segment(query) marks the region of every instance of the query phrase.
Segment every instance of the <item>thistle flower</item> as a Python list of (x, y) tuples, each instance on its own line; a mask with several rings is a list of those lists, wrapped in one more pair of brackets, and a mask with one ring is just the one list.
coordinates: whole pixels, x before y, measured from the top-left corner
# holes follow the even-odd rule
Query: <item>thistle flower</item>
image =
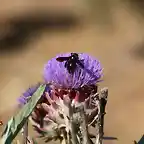
[(87, 54), (83, 53), (79, 53), (79, 60), (83, 62), (84, 68), (81, 68), (77, 63), (77, 67), (73, 75), (69, 73), (65, 67), (65, 62), (59, 62), (55, 59), (58, 57), (67, 57), (71, 56), (71, 53), (68, 53), (64, 54), (60, 54), (48, 61), (44, 68), (44, 73), (43, 75), (45, 82), (50, 82), (55, 86), (61, 88), (59, 87), (71, 89), (73, 88), (76, 89), (81, 87), (85, 85), (94, 85), (99, 81), (102, 76), (102, 68), (100, 62), (96, 59)]
[[(85, 66), (83, 67), (77, 64), (74, 73), (72, 74), (68, 72), (67, 68), (65, 68), (65, 62), (59, 62), (55, 59), (58, 57), (67, 57), (71, 56), (71, 53), (62, 54), (58, 55), (50, 60), (48, 62), (44, 67), (44, 72), (43, 76), (46, 84), (47, 84), (46, 88), (33, 112), (30, 117), (30, 119), (36, 131), (46, 138), (46, 142), (53, 139), (58, 139), (61, 141), (65, 139), (67, 140), (71, 138), (72, 135), (70, 125), (71, 119), (75, 117), (75, 113), (76, 109), (81, 101), (85, 109), (85, 117), (86, 127), (92, 126), (96, 121), (96, 117), (98, 114), (98, 109), (97, 105), (98, 95), (93, 95), (97, 93), (97, 84), (100, 80), (102, 76), (102, 68), (99, 61), (92, 57), (87, 54), (79, 53), (79, 59), (81, 63)], [(33, 86), (28, 89), (22, 94), (18, 100), (20, 107), (26, 104), (33, 94), (34, 94), (41, 84), (40, 83)], [(79, 131), (76, 136), (79, 136), (81, 121), (81, 119), (75, 126), (76, 131)], [(72, 123), (77, 121), (81, 117), (76, 117)], [(76, 102), (72, 101), (73, 98)], [(87, 134), (91, 137), (89, 133)]]

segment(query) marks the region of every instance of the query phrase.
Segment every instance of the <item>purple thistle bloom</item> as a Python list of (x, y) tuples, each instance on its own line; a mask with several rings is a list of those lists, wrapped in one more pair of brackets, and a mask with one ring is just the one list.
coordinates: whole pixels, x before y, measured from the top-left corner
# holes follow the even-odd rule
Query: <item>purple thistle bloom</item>
[[(33, 86), (28, 89), (18, 98), (18, 102), (20, 106), (22, 106), (26, 104), (33, 94), (34, 94), (41, 84), (39, 82), (38, 84)], [(50, 94), (50, 87), (47, 85), (44, 92), (49, 92)]]
[(77, 64), (77, 67), (73, 75), (69, 73), (65, 67), (65, 61), (63, 62), (59, 62), (55, 59), (58, 57), (67, 57), (71, 56), (71, 53), (68, 53), (64, 54), (60, 54), (48, 61), (44, 68), (44, 73), (43, 75), (45, 82), (49, 83), (50, 82), (56, 86), (66, 88), (78, 88), (82, 86), (87, 85), (96, 84), (102, 76), (102, 68), (99, 61), (93, 57), (90, 56), (90, 55), (83, 53), (79, 53), (79, 60), (83, 62), (84, 68), (83, 68)]

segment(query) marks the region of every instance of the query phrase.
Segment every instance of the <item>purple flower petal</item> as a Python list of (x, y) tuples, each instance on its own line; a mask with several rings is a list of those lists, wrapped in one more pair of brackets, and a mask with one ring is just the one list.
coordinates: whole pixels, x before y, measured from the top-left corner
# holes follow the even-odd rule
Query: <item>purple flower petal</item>
[(96, 84), (98, 80), (102, 77), (102, 68), (99, 61), (93, 57), (90, 56), (90, 55), (82, 53), (79, 54), (79, 58), (82, 62), (83, 61), (84, 68), (82, 68), (78, 65), (73, 75), (68, 73), (67, 69), (65, 67), (65, 62), (59, 62), (55, 59), (58, 57), (67, 57), (71, 55), (71, 53), (68, 53), (64, 54), (60, 54), (48, 61), (44, 68), (44, 73), (43, 75), (45, 82), (50, 82), (59, 87), (70, 88), (78, 88), (84, 85), (87, 85)]
[[(29, 98), (32, 98), (30, 97), (34, 94), (41, 84), (40, 83), (38, 84), (33, 86), (28, 89), (18, 98), (18, 102), (20, 106), (22, 106), (26, 104), (28, 102)], [(50, 87), (47, 85), (44, 92), (46, 92), (50, 93)]]

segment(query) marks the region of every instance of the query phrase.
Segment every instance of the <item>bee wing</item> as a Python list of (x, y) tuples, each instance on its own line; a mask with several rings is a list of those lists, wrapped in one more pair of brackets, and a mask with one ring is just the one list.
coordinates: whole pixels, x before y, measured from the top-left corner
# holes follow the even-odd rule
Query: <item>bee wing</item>
[(55, 59), (60, 62), (61, 62), (65, 61), (69, 59), (69, 57), (59, 57)]

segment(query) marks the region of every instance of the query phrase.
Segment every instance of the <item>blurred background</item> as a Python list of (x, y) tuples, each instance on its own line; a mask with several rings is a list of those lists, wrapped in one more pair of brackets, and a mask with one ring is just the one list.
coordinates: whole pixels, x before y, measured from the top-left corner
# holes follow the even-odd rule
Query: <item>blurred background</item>
[(105, 137), (114, 137), (118, 140), (105, 140), (105, 144), (129, 144), (133, 143), (133, 140), (138, 140), (144, 134), (144, 117), (142, 113), (144, 109), (144, 37), (144, 0), (58, 0), (51, 0), (47, 1), (43, 0), (30, 0), (32, 1), (24, 0), (0, 0), (0, 119), (6, 122), (11, 115), (15, 112), (15, 107), (17, 103), (17, 99), (26, 88), (42, 80), (43, 65), (58, 53), (69, 52), (86, 52), (98, 58), (101, 62), (104, 68), (104, 80), (100, 85), (101, 87), (106, 86), (109, 88), (109, 96), (107, 110), (107, 114), (105, 120)]

